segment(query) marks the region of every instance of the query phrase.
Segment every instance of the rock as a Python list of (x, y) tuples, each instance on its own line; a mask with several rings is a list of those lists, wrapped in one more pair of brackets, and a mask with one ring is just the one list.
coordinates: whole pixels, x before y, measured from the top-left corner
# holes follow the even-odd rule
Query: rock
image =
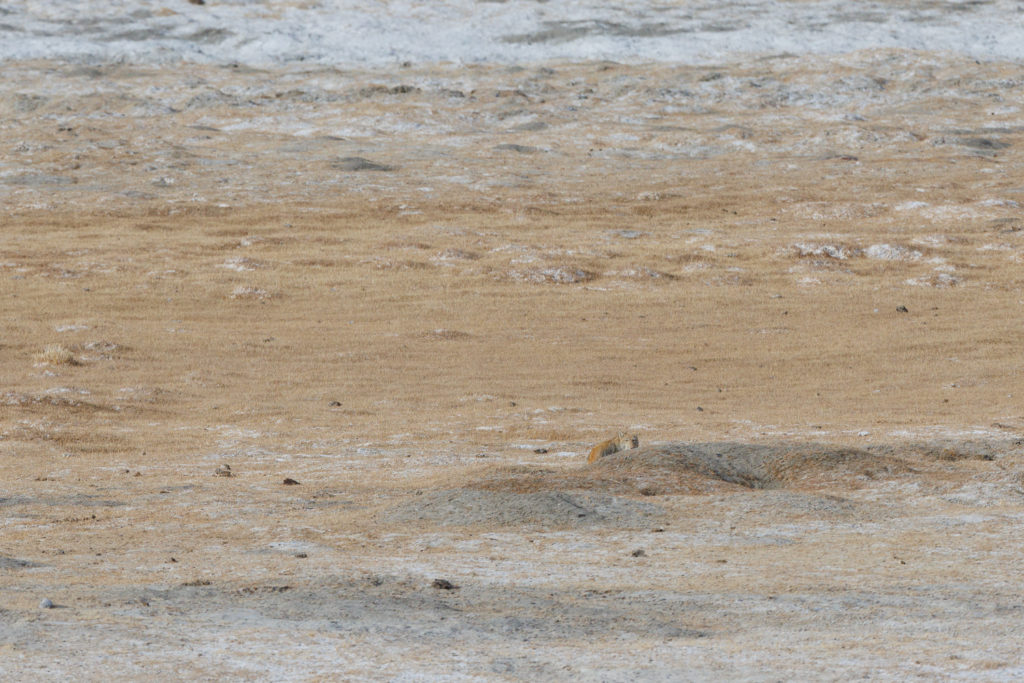
[(510, 151), (522, 154), (532, 154), (540, 151), (538, 148), (530, 146), (510, 143), (508, 144), (500, 144), (493, 147), (497, 151)]
[(1002, 150), (1011, 146), (1011, 144), (991, 138), (979, 137), (973, 137), (969, 138), (962, 138), (958, 140), (959, 143), (969, 148), (981, 151), (989, 151)]
[(284, 485), (301, 485), (298, 481), (291, 478), (285, 478), (282, 483)]
[(226, 464), (221, 464), (223, 465), (218, 466), (214, 472), (215, 476), (228, 477), (233, 476), (230, 465)]
[(39, 607), (42, 609), (53, 609), (56, 605), (49, 598), (45, 598), (40, 602)]
[(432, 585), (435, 588), (443, 590), (455, 590), (460, 587), (445, 579), (438, 578), (433, 580)]
[(377, 163), (361, 157), (344, 157), (330, 165), (337, 170), (350, 171), (373, 171), (386, 172), (394, 170), (394, 167), (387, 165)]
[(639, 548), (632, 551), (631, 556), (634, 557), (642, 557), (646, 555), (645, 549)]

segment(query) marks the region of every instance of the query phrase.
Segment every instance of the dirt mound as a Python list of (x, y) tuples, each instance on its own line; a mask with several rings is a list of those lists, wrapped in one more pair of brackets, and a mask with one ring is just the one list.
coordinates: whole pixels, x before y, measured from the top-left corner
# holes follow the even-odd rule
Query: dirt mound
[(729, 442), (711, 443), (670, 442), (616, 453), (597, 462), (592, 467), (611, 476), (639, 471), (668, 470), (684, 475), (692, 474), (753, 489), (815, 487), (834, 483), (877, 478), (909, 471), (907, 466), (894, 457), (873, 454), (865, 450), (850, 447), (818, 444), (768, 445)]
[(32, 561), (21, 559), (0, 555), (0, 569), (7, 570), (29, 568), (33, 568), (43, 566), (40, 564)]
[(997, 441), (985, 440), (961, 441), (950, 439), (938, 439), (928, 441), (894, 445), (882, 444), (867, 446), (864, 450), (877, 455), (903, 457), (917, 457), (929, 460), (947, 461), (974, 460), (991, 461), (1013, 452), (1022, 450), (1019, 440), (1007, 440)]
[(747, 489), (814, 489), (837, 485), (852, 489), (868, 481), (911, 471), (909, 467), (892, 453), (873, 453), (866, 450), (841, 446), (816, 444), (764, 445), (728, 442), (714, 443), (693, 443), (671, 442), (618, 452), (579, 469), (557, 470), (522, 467), (505, 468), (471, 484), (484, 490), (519, 493), (576, 490), (633, 495), (689, 494), (696, 495)]
[(423, 521), (443, 526), (464, 526), (479, 525), (516, 526), (533, 525), (551, 527), (607, 526), (628, 528), (643, 527), (662, 516), (663, 510), (658, 505), (605, 494), (557, 491), (547, 491), (527, 493), (461, 488), (427, 493), (413, 500), (397, 504), (378, 514), (378, 523), (405, 523)]

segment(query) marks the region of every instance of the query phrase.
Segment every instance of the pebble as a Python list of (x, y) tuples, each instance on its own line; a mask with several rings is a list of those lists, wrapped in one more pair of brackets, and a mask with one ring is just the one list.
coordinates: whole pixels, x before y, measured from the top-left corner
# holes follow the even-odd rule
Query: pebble
[(55, 604), (49, 598), (45, 598), (40, 602), (39, 607), (42, 609), (51, 609), (55, 607)]

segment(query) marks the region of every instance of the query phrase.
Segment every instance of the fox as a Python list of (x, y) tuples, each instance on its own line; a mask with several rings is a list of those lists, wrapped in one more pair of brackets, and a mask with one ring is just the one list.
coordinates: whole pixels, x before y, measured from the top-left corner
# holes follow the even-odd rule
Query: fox
[(639, 448), (639, 440), (637, 434), (629, 435), (625, 432), (619, 432), (617, 436), (611, 439), (602, 442), (593, 447), (590, 452), (587, 461), (588, 463), (592, 463), (603, 457), (623, 450)]

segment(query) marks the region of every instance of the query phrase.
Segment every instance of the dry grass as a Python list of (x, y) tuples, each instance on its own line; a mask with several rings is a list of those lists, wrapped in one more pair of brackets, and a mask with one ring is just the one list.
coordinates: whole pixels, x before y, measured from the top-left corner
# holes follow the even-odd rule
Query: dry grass
[(71, 350), (61, 344), (47, 344), (43, 350), (34, 357), (36, 363), (59, 366), (60, 365), (79, 365), (80, 363), (76, 358)]
[(230, 299), (253, 299), (262, 301), (271, 298), (272, 295), (266, 290), (258, 287), (252, 286), (239, 285), (234, 288), (230, 295)]

